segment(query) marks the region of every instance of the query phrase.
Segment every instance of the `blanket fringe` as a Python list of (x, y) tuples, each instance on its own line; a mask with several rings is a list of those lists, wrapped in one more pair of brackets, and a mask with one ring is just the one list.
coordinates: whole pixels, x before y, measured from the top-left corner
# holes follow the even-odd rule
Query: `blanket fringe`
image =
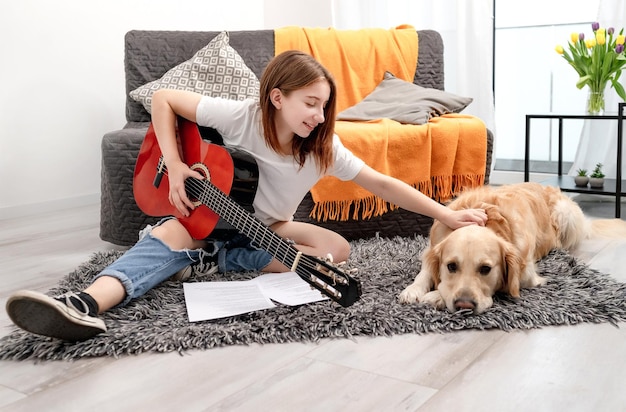
[[(315, 202), (313, 207), (308, 216), (320, 222), (333, 221), (367, 220), (398, 209), (397, 205), (390, 203), (379, 197), (372, 195), (365, 198), (333, 201), (325, 201)], [(430, 181), (416, 183), (412, 186), (427, 196), (441, 203), (446, 203), (462, 191), (471, 188), (482, 186), (484, 182), (484, 174), (478, 175), (448, 176), (433, 176)]]
[[(367, 220), (398, 209), (397, 205), (390, 203), (379, 197), (372, 195), (364, 198), (335, 201), (323, 201), (315, 202), (313, 207), (308, 216), (321, 222), (332, 221)], [(412, 186), (416, 188), (426, 195), (430, 197), (433, 189), (431, 182), (421, 182)]]
[(356, 200), (331, 201), (327, 201), (315, 203), (313, 208), (310, 213), (310, 216), (318, 221), (349, 221), (351, 214), (353, 219), (357, 220), (362, 219), (368, 219), (374, 216), (379, 216), (398, 207), (393, 205), (376, 196), (369, 196), (365, 198)]
[(485, 178), (485, 174), (477, 174), (473, 175), (465, 175), (453, 176), (453, 195), (455, 196), (459, 194), (463, 191), (469, 189), (479, 187), (484, 185)]

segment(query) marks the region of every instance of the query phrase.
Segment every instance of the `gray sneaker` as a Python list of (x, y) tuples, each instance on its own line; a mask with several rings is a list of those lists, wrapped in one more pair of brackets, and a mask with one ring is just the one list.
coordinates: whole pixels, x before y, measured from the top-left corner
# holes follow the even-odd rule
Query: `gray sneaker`
[(15, 293), (8, 298), (6, 305), (6, 310), (10, 318), (18, 327), (35, 334), (71, 341), (84, 341), (107, 330), (103, 321), (97, 317), (89, 314), (88, 306), (73, 291), (54, 298), (38, 292), (23, 290)]
[(218, 267), (213, 258), (208, 257), (208, 258), (203, 259), (197, 263), (187, 266), (179, 271), (174, 275), (172, 276), (172, 280), (184, 282), (188, 280), (192, 275), (201, 276), (209, 276), (213, 274), (218, 272)]

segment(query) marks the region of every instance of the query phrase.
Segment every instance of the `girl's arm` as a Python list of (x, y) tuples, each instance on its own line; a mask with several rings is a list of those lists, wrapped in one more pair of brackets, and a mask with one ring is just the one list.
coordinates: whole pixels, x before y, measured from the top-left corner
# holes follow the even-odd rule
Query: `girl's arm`
[(154, 93), (152, 99), (152, 122), (157, 139), (167, 170), (170, 188), (169, 200), (183, 216), (187, 216), (194, 207), (192, 202), (188, 198), (185, 191), (184, 182), (186, 178), (191, 177), (202, 179), (202, 175), (192, 170), (182, 161), (176, 139), (176, 120), (177, 114), (191, 121), (196, 122), (196, 109), (202, 96), (196, 93), (178, 90), (162, 89)]
[(483, 209), (468, 209), (456, 211), (450, 209), (433, 200), (409, 185), (397, 179), (378, 172), (370, 167), (365, 165), (353, 181), (374, 194), (404, 209), (420, 214), (429, 216), (440, 221), (453, 229), (469, 225), (478, 224), (484, 226), (488, 217)]

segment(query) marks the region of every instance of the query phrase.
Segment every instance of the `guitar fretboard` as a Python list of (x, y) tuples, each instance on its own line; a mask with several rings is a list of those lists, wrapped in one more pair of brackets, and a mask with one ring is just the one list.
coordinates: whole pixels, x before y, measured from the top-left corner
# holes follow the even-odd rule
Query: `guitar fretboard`
[[(241, 207), (238, 203), (228, 196), (208, 180), (201, 180), (190, 178), (185, 182), (186, 191), (192, 198), (196, 199), (211, 209), (223, 219), (252, 240), (260, 247), (265, 250), (287, 267), (291, 267), (298, 256), (298, 250), (278, 235), (257, 218)], [(301, 258), (306, 258), (306, 256), (301, 255)]]

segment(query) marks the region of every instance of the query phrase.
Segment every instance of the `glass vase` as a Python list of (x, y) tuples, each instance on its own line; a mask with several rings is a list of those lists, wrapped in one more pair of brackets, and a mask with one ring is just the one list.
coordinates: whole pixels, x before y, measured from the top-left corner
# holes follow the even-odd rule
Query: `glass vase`
[(587, 103), (587, 113), (591, 115), (600, 115), (604, 114), (605, 107), (604, 88), (599, 89), (590, 88)]

